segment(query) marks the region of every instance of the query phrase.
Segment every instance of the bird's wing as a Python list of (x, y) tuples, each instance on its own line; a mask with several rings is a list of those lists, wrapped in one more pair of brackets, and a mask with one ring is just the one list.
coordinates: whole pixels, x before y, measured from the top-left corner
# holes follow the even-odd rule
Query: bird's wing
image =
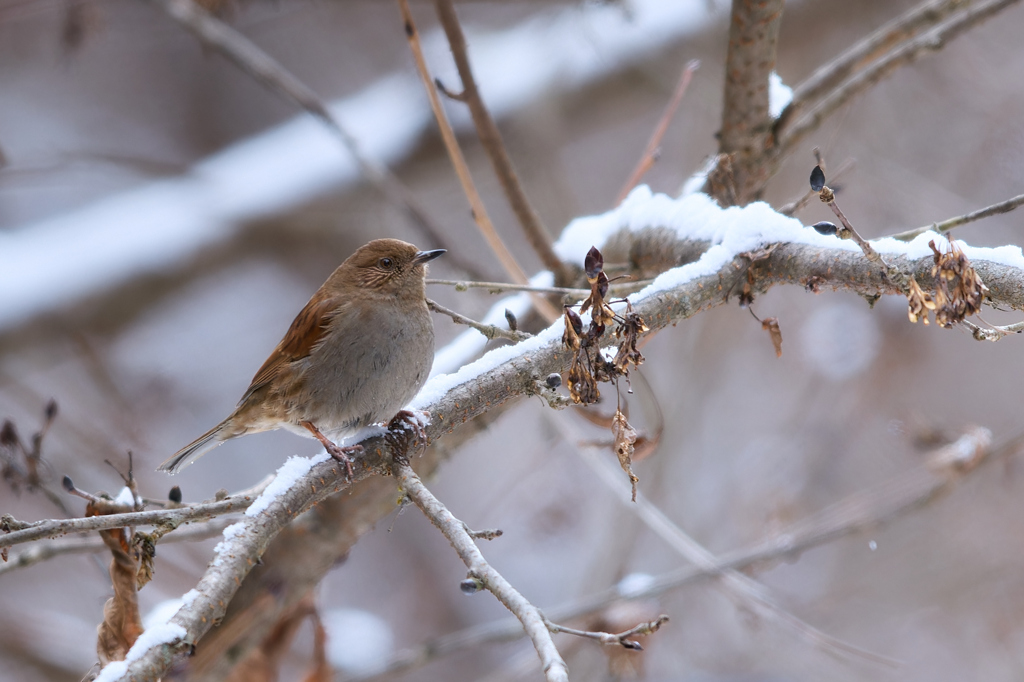
[(294, 319), (284, 337), (255, 375), (249, 387), (239, 402), (240, 405), (259, 389), (271, 382), (288, 364), (307, 357), (322, 339), (330, 321), (345, 304), (340, 304), (336, 297), (325, 292), (318, 291), (307, 303)]

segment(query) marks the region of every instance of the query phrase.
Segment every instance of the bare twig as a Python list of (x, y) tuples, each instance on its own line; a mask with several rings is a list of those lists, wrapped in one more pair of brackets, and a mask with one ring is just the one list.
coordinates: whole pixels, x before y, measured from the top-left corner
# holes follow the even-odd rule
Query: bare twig
[(449, 541), (469, 570), (469, 576), (487, 589), (514, 614), (531, 640), (540, 658), (546, 679), (552, 682), (568, 679), (568, 668), (555, 647), (543, 615), (494, 569), (486, 561), (462, 522), (455, 518), (447, 509), (422, 483), (409, 464), (396, 460), (393, 465), (394, 473), (404, 494), (416, 504)]
[(922, 31), (936, 25), (951, 13), (970, 4), (969, 0), (926, 0), (885, 25), (848, 49), (830, 62), (820, 67), (808, 78), (793, 88), (793, 99), (779, 117), (775, 125), (776, 134), (782, 133), (791, 122), (808, 107), (836, 88), (849, 77), (887, 52), (915, 37)]
[(550, 631), (556, 633), (563, 633), (594, 640), (607, 645), (618, 645), (633, 650), (639, 651), (643, 649), (639, 643), (628, 639), (630, 637), (649, 635), (659, 630), (661, 626), (669, 621), (669, 617), (661, 614), (656, 620), (643, 623), (620, 633), (611, 633), (586, 631), (555, 624), (548, 621), (547, 626)]
[(700, 66), (700, 61), (695, 59), (689, 61), (684, 67), (672, 96), (657, 124), (649, 140), (639, 161), (617, 197), (614, 204), (619, 205), (656, 162), (658, 152), (661, 142), (692, 79), (693, 74)]
[[(452, 128), (445, 113), (424, 58), (419, 38), (407, 0), (398, 0), (406, 35), (413, 55), (417, 70), (423, 82), (444, 143), (457, 175), (470, 204), (473, 217), (481, 233), (511, 279), (518, 284), (527, 284), (528, 278), (495, 229), (472, 179), (469, 169)], [(547, 300), (536, 295), (534, 302), (545, 317), (550, 321), (558, 318), (559, 314)]]
[[(728, 49), (725, 68), (724, 102), (719, 153), (732, 156), (732, 177), (735, 190), (735, 204), (744, 205), (757, 198), (771, 174), (766, 151), (773, 146), (772, 130), (773, 120), (769, 112), (769, 77), (775, 65), (777, 41), (784, 5), (783, 0), (769, 0), (754, 3), (749, 0), (733, 0), (732, 5)], [(730, 203), (727, 196), (714, 196), (721, 203)]]
[(503, 293), (507, 291), (524, 291), (549, 294), (559, 294), (585, 297), (590, 294), (590, 290), (573, 288), (536, 286), (525, 284), (516, 284), (492, 282), (434, 279), (427, 279), (426, 284), (432, 284), (454, 286), (457, 291), (464, 291), (471, 288), (486, 288), (491, 293)]
[(962, 225), (995, 215), (1012, 211), (1024, 203), (1024, 193), (1005, 201), (959, 216), (954, 217), (928, 226), (921, 227), (892, 235), (892, 238), (903, 241), (912, 241), (915, 237), (928, 231), (934, 231), (940, 233), (944, 233)]
[(243, 511), (251, 504), (255, 496), (246, 495), (229, 498), (221, 501), (200, 504), (172, 509), (164, 509), (79, 518), (52, 520), (47, 520), (26, 524), (19, 521), (21, 529), (0, 535), (0, 547), (7, 547), (40, 539), (56, 537), (76, 532), (102, 530), (131, 526), (179, 523), (200, 519), (208, 519), (216, 516)]
[(937, 27), (904, 43), (861, 70), (826, 94), (805, 114), (778, 132), (776, 141), (783, 155), (794, 149), (805, 137), (818, 128), (826, 118), (853, 98), (874, 85), (899, 67), (908, 64), (924, 54), (941, 50), (947, 42), (1018, 1), (1014, 0), (985, 0), (962, 10)]
[[(66, 555), (96, 553), (109, 551), (102, 539), (97, 536), (69, 538), (35, 545), (29, 549), (11, 556), (7, 563), (0, 564), (0, 575), (57, 557)], [(220, 534), (232, 521), (228, 519), (218, 518), (205, 523), (164, 535), (159, 539), (162, 544), (205, 540)]]
[[(313, 90), (276, 60), (245, 36), (207, 11), (193, 0), (149, 0), (160, 7), (165, 13), (196, 36), (203, 44), (216, 50), (264, 86), (296, 104), (320, 121), (337, 136), (359, 166), (364, 177), (390, 202), (401, 209), (435, 245), (446, 247), (458, 260), (458, 253), (448, 244), (443, 232), (419, 205), (412, 193), (387, 167), (363, 154), (357, 141), (331, 112), (326, 105)], [(479, 271), (473, 264), (461, 259), (457, 265), (475, 277), (480, 276)]]
[(503, 338), (514, 342), (518, 342), (531, 337), (532, 335), (528, 333), (503, 329), (494, 325), (489, 325), (478, 322), (462, 315), (441, 305), (430, 299), (426, 299), (428, 307), (435, 312), (449, 316), (457, 323), (467, 325), (480, 332), (490, 340), (497, 338)]
[(556, 275), (556, 280), (560, 280), (565, 266), (555, 253), (551, 236), (525, 194), (495, 122), (485, 105), (479, 92), (469, 61), (466, 43), (452, 0), (434, 0), (438, 15), (448, 40), (464, 90), (457, 98), (469, 107), (480, 141), (490, 160), (511, 207), (531, 245), (545, 266)]

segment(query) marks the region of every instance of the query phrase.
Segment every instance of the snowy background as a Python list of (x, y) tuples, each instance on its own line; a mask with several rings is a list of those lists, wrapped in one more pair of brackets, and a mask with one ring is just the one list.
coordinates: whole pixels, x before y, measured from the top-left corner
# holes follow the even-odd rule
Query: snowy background
[[(131, 449), (144, 493), (160, 498), (173, 483), (154, 466), (227, 414), (301, 305), (337, 264), (367, 239), (394, 235), (434, 249), (404, 216), (359, 180), (355, 165), (330, 133), (198, 43), (150, 4), (125, 0), (79, 2), (1, 0), (0, 10), (0, 193), (0, 413), (31, 434), (51, 396), (62, 410), (43, 447), (54, 476), (69, 474), (82, 489), (117, 492), (121, 483), (103, 459), (122, 464)], [(755, 312), (781, 320), (785, 354), (778, 360), (759, 324), (738, 307), (717, 308), (660, 334), (645, 348), (647, 377), (667, 419), (662, 448), (637, 468), (642, 492), (713, 552), (726, 552), (924, 461), (913, 440), (923, 429), (991, 428), (998, 443), (1020, 431), (1021, 339), (981, 345), (960, 332), (909, 325), (904, 302), (884, 299), (872, 310), (855, 294), (810, 293), (777, 289), (755, 302)], [(898, 671), (839, 660), (750, 613), (707, 583), (672, 592), (655, 606), (674, 620), (648, 644), (648, 679), (729, 680), (894, 679), (906, 680), (1019, 679), (1024, 665), (1024, 584), (1020, 576), (1024, 474), (1013, 461), (989, 468), (922, 511), (758, 572), (780, 604), (827, 633), (905, 663)], [(540, 217), (556, 236), (573, 218), (609, 210), (689, 59), (702, 61), (646, 183), (671, 196), (716, 148), (726, 37), (722, 2), (635, 0), (622, 3), (477, 2), (460, 5), (478, 78)], [(865, 236), (876, 237), (937, 221), (1016, 195), (1024, 185), (1023, 9), (1018, 6), (890, 78), (835, 116), (807, 144), (820, 146), (832, 168), (851, 158), (857, 165), (841, 182), (841, 206)], [(469, 525), (506, 531), (483, 549), (497, 568), (541, 608), (604, 589), (631, 573), (657, 574), (681, 565), (677, 556), (619, 506), (618, 497), (581, 461), (540, 401), (525, 401), (455, 454), (432, 488)], [(233, 8), (229, 20), (323, 96), (369, 154), (394, 168), (465, 260), (494, 280), (505, 279), (477, 232), (434, 127), (392, 2), (252, 3)], [(457, 588), (465, 571), (444, 540), (412, 509), (379, 525), (323, 583), (317, 601), (337, 631), (367, 638), (343, 667), (364, 671), (392, 650), (504, 615), (489, 596), (464, 597)], [(95, 661), (95, 628), (111, 586), (104, 570), (89, 558), (73, 555), (0, 577), (0, 680), (74, 680)], [(911, 2), (792, 2), (783, 21), (777, 72), (791, 86)], [(293, 454), (315, 454), (313, 442), (275, 432), (231, 442), (174, 479), (191, 501), (253, 484)], [(509, 680), (538, 678), (528, 644), (480, 647), (395, 679), (476, 679), (510, 666)], [(541, 267), (518, 231), (459, 104), (448, 106), (497, 228), (529, 273)], [(144, 612), (188, 590), (210, 557), (215, 542), (160, 547), (156, 580), (139, 593)], [(974, 245), (1023, 244), (1022, 219), (1014, 212), (960, 231)], [(769, 186), (768, 202), (777, 207), (803, 194), (812, 160), (809, 152), (791, 159)], [(433, 70), (452, 88), (457, 84), (427, 3), (414, 3)], [(55, 515), (45, 499), (0, 487), (0, 511), (27, 520)], [(428, 295), (473, 317), (482, 317), (495, 298), (433, 286)], [(576, 679), (601, 679), (605, 660), (595, 645), (573, 644), (567, 660)], [(69, 8), (82, 13), (82, 43), (73, 50), (61, 38)], [(312, 643), (304, 630), (283, 679), (299, 675)], [(445, 318), (435, 318), (439, 348), (462, 332)], [(797, 216), (806, 224), (833, 217), (817, 201)], [(450, 258), (431, 266), (435, 277), (465, 277)], [(578, 420), (573, 428), (589, 440), (604, 435)]]

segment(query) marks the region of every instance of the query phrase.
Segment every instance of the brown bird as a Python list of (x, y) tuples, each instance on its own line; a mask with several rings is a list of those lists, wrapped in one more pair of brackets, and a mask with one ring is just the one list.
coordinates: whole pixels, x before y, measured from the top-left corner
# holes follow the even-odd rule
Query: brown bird
[(424, 385), (433, 361), (434, 329), (425, 300), (426, 263), (445, 253), (444, 249), (421, 251), (409, 243), (394, 239), (377, 239), (361, 247), (332, 273), (292, 322), (283, 339), (256, 374), (234, 411), (224, 420), (163, 463), (158, 469), (175, 473), (224, 441), (244, 435), (281, 428), (318, 439), (335, 459), (345, 463), (351, 476), (351, 453), (361, 450), (361, 446), (339, 447), (328, 437), (339, 438), (355, 433), (360, 428), (391, 419)]

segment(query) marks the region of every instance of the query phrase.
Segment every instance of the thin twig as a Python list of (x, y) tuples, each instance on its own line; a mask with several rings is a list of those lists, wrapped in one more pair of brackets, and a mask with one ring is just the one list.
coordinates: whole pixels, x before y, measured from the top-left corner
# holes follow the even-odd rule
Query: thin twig
[(851, 47), (831, 61), (817, 69), (812, 75), (793, 88), (792, 100), (779, 117), (775, 126), (776, 134), (782, 133), (791, 122), (810, 105), (819, 100), (856, 72), (885, 53), (910, 40), (926, 29), (933, 27), (953, 12), (970, 4), (965, 0), (927, 0), (899, 16)]
[[(35, 545), (25, 551), (12, 555), (7, 563), (0, 564), (0, 575), (57, 557), (66, 555), (96, 553), (110, 551), (100, 536), (96, 536), (67, 538)], [(224, 528), (232, 523), (230, 519), (217, 518), (208, 522), (159, 537), (160, 544), (199, 541), (214, 537), (223, 532)]]
[[(420, 206), (410, 190), (384, 165), (363, 154), (358, 143), (313, 90), (271, 56), (245, 36), (207, 11), (193, 0), (149, 0), (156, 4), (169, 16), (192, 33), (205, 45), (216, 50), (264, 86), (284, 97), (312, 115), (336, 135), (357, 163), (364, 177), (390, 202), (402, 210), (425, 234), (436, 245), (445, 247), (458, 258), (457, 252), (451, 248), (442, 231)], [(478, 268), (463, 259), (456, 264), (474, 277), (480, 276)]]
[(562, 633), (595, 640), (603, 644), (612, 645), (619, 645), (632, 650), (640, 651), (642, 648), (639, 643), (628, 639), (630, 637), (649, 635), (659, 630), (662, 625), (670, 620), (667, 615), (660, 615), (657, 619), (643, 623), (620, 633), (610, 633), (590, 631), (586, 631), (559, 625), (548, 621), (547, 625), (549, 630), (555, 633)]
[(787, 154), (808, 135), (819, 127), (824, 120), (836, 110), (898, 68), (915, 60), (923, 54), (940, 50), (951, 40), (1019, 0), (987, 0), (968, 7), (932, 30), (906, 42), (855, 74), (821, 98), (809, 111), (778, 134), (777, 139), (781, 154)]
[(478, 581), (514, 614), (531, 640), (540, 658), (546, 679), (550, 682), (568, 680), (568, 670), (552, 639), (543, 615), (494, 569), (486, 561), (462, 522), (454, 517), (440, 501), (427, 489), (408, 463), (396, 460), (393, 465), (393, 472), (404, 494), (417, 505), (436, 527), (445, 535), (467, 567), (471, 578)]
[(902, 241), (912, 241), (915, 237), (928, 231), (934, 231), (940, 233), (944, 233), (962, 225), (995, 215), (1012, 211), (1024, 203), (1024, 193), (1005, 201), (959, 216), (926, 226), (891, 235), (895, 239)]
[(661, 142), (692, 79), (693, 74), (700, 66), (700, 61), (695, 59), (689, 61), (684, 67), (672, 96), (665, 108), (649, 140), (639, 161), (617, 197), (615, 204), (620, 204), (656, 162)]
[(435, 312), (449, 316), (457, 323), (467, 325), (480, 332), (490, 340), (497, 338), (503, 338), (516, 343), (531, 337), (532, 335), (528, 333), (503, 329), (494, 325), (488, 325), (473, 320), (443, 306), (428, 298), (426, 301), (429, 308)]
[(547, 269), (555, 273), (557, 281), (566, 266), (554, 252), (551, 235), (542, 223), (538, 214), (529, 201), (523, 189), (494, 120), (485, 105), (479, 92), (469, 61), (466, 43), (452, 0), (435, 0), (436, 9), (447, 38), (464, 89), (457, 99), (465, 103), (469, 108), (481, 143), (490, 160), (511, 207), (531, 245)]
[(78, 518), (42, 521), (20, 525), (21, 529), (0, 535), (0, 547), (7, 547), (36, 540), (55, 537), (76, 532), (102, 530), (132, 526), (178, 523), (200, 519), (208, 519), (216, 516), (243, 511), (253, 502), (255, 496), (246, 495), (227, 499), (220, 501), (200, 504), (172, 509), (164, 509)]
[[(457, 175), (470, 204), (473, 217), (483, 236), (511, 279), (518, 284), (527, 284), (528, 278), (495, 229), (472, 179), (469, 169), (452, 128), (445, 113), (424, 58), (419, 38), (407, 0), (398, 0), (406, 34), (418, 72), (423, 82), (444, 143)], [(558, 318), (559, 314), (552, 304), (542, 297), (534, 296), (534, 303), (542, 314), (549, 322)]]
[[(824, 509), (782, 529), (771, 538), (722, 554), (709, 566), (689, 566), (656, 576), (644, 587), (625, 594), (616, 587), (546, 610), (549, 619), (563, 621), (585, 617), (599, 612), (620, 601), (652, 598), (691, 583), (718, 576), (729, 570), (742, 571), (787, 557), (795, 558), (803, 551), (866, 529), (878, 527), (939, 498), (982, 464), (1017, 454), (1024, 450), (1024, 437), (1017, 437), (996, 448), (989, 447), (989, 433), (977, 430), (932, 454), (927, 463), (870, 488), (859, 491)], [(515, 640), (522, 636), (522, 627), (515, 619), (489, 622), (436, 638), (418, 646), (398, 652), (385, 669), (371, 675), (350, 677), (350, 682), (375, 679), (417, 666), (454, 652), (477, 648), (482, 644)]]
[(457, 291), (464, 291), (470, 288), (485, 288), (496, 294), (503, 293), (507, 291), (523, 291), (539, 293), (569, 295), (586, 297), (590, 294), (590, 290), (573, 288), (536, 286), (525, 284), (455, 280), (437, 279), (427, 279), (426, 284), (432, 284), (454, 286)]

